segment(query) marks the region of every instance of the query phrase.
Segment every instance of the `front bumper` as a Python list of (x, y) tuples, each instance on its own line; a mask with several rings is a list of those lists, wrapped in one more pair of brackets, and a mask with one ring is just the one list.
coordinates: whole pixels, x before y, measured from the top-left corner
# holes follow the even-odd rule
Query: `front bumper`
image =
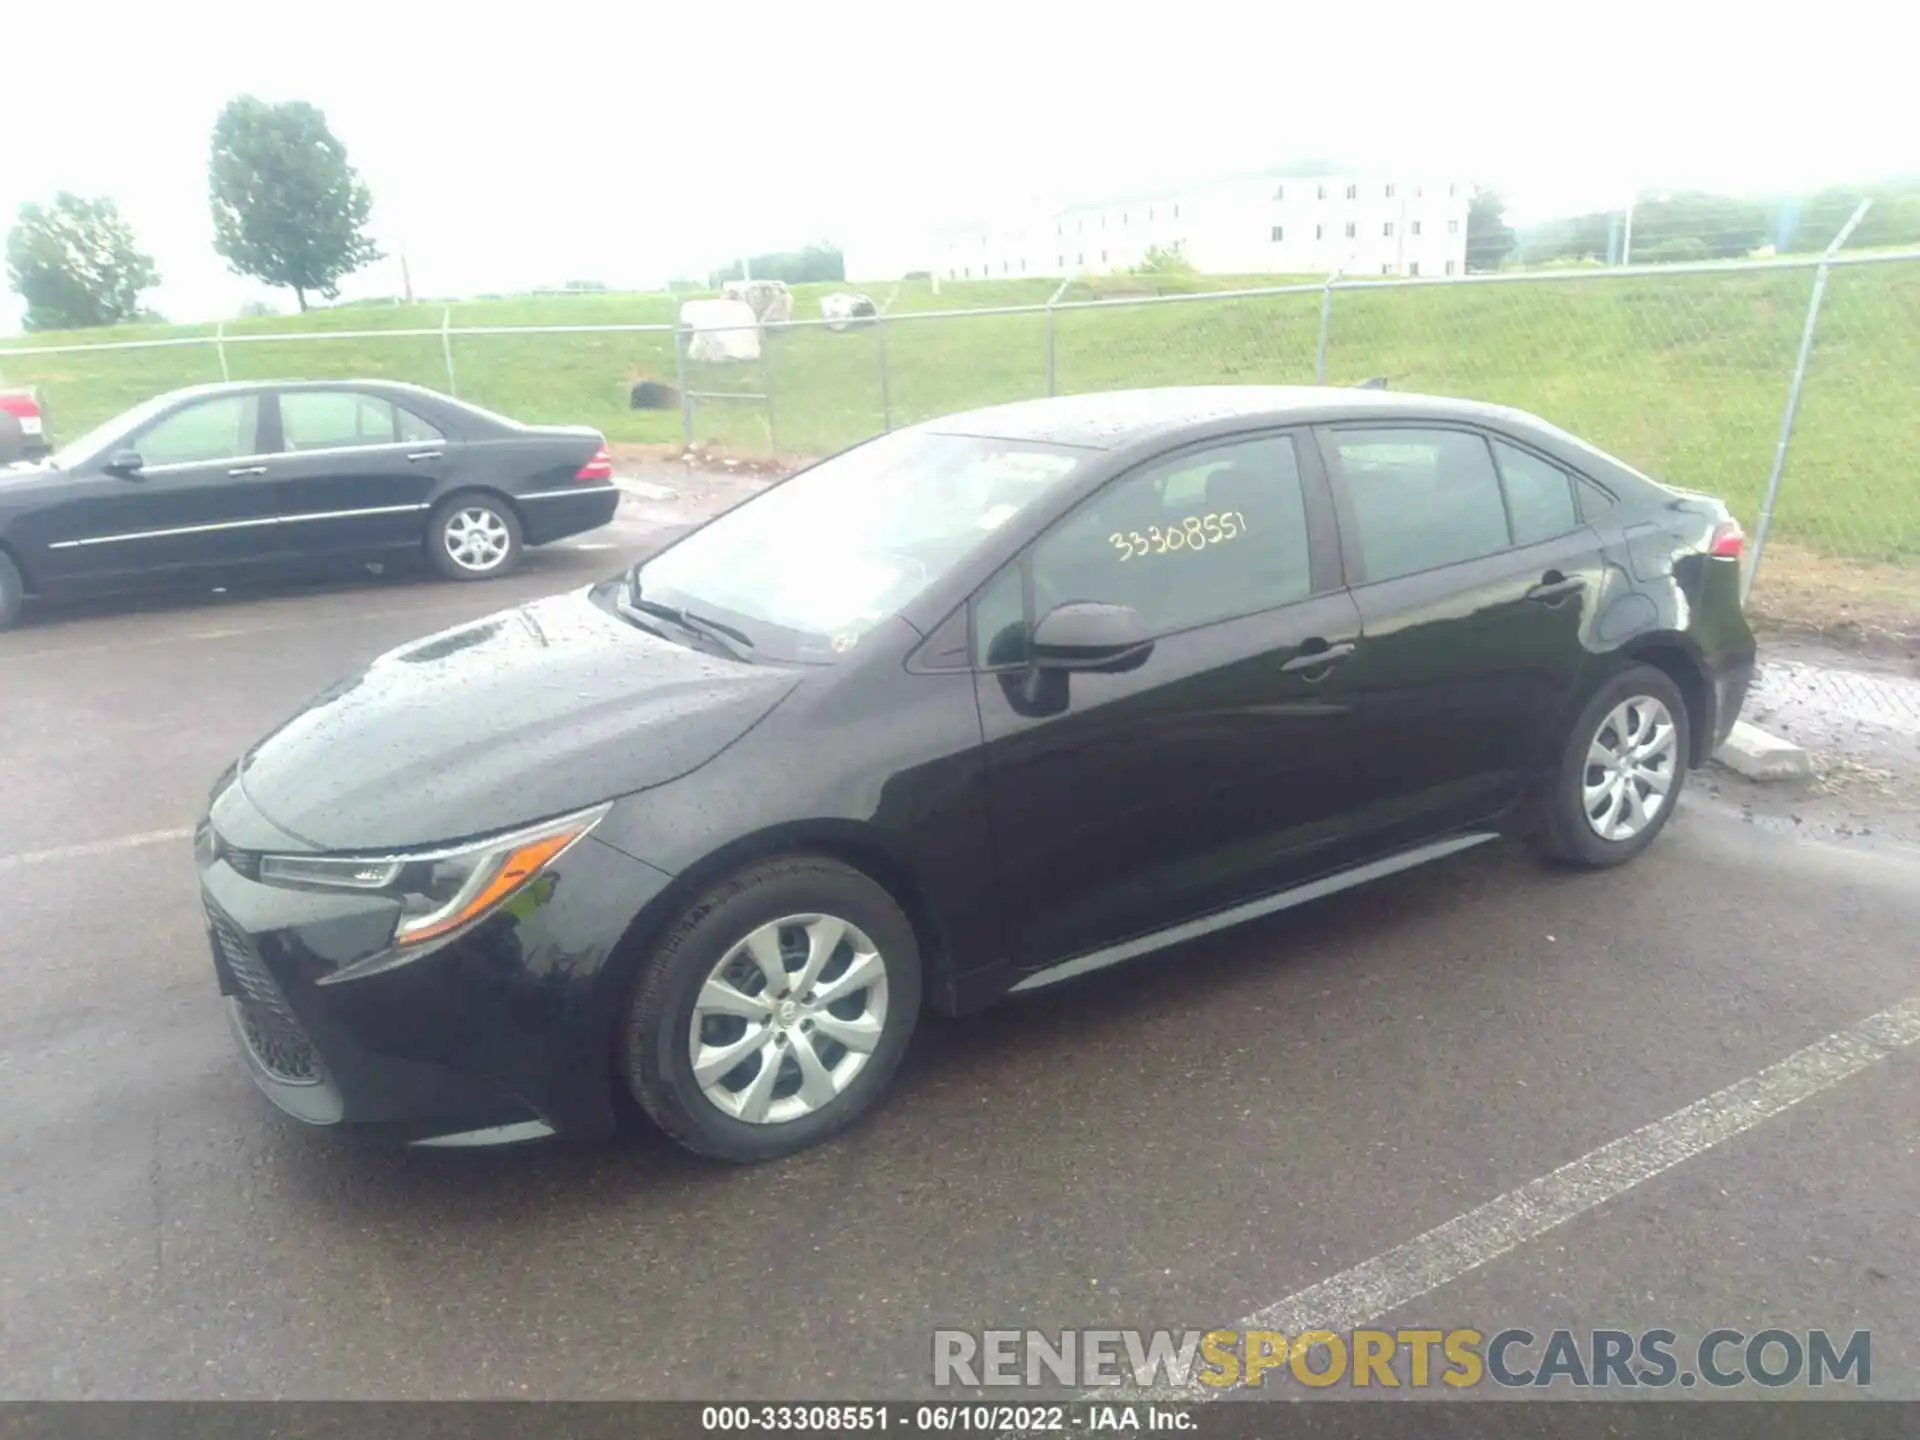
[(249, 860), (203, 823), (196, 848), (213, 967), (235, 1037), (258, 1086), (284, 1112), (311, 1125), (367, 1128), (404, 1141), (459, 1143), (522, 1139), (542, 1134), (605, 1135), (614, 1128), (613, 1040), (630, 970), (621, 964), (620, 941), (646, 904), (663, 892), (669, 877), (587, 836), (519, 892), (469, 927), (394, 964), (388, 943), (398, 906), (381, 895), (291, 889), (253, 879)]

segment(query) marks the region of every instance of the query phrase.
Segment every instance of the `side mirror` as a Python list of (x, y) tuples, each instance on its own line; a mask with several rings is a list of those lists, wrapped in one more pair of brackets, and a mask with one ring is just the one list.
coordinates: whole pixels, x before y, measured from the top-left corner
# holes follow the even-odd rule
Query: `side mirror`
[(137, 478), (145, 463), (138, 451), (130, 448), (114, 451), (109, 457), (104, 467), (107, 473), (126, 478)]
[(1052, 609), (1036, 625), (1028, 647), (1034, 667), (1044, 670), (1120, 673), (1139, 668), (1149, 656), (1154, 646), (1145, 619), (1131, 607), (1090, 602), (1069, 602)]

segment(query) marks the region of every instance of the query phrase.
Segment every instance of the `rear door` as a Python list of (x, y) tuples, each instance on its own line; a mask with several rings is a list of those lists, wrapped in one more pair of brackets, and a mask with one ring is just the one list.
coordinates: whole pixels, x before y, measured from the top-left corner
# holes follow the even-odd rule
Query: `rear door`
[(1524, 783), (1556, 754), (1563, 715), (1589, 660), (1584, 638), (1606, 571), (1599, 537), (1579, 518), (1573, 480), (1562, 468), (1510, 439), (1459, 426), (1371, 424), (1323, 428), (1319, 436), (1335, 492), (1347, 572), (1362, 617), (1363, 639), (1349, 679), (1360, 693), (1365, 741), (1365, 803), (1355, 819), (1372, 848), (1392, 848), (1489, 819), (1517, 798)]
[(289, 388), (276, 393), (277, 451), (270, 466), (289, 553), (299, 555), (359, 554), (419, 545), (435, 488), (451, 468), (451, 442), (438, 426), (382, 395), (347, 387), (317, 389)]
[(142, 467), (125, 475), (109, 474), (91, 465), (34, 524), (46, 554), (45, 573), (54, 583), (115, 581), (145, 574), (254, 563), (274, 556), (278, 546), (276, 502), (266, 467), (263, 394), (240, 392), (194, 399), (160, 416), (127, 437), (124, 447), (141, 455)]
[[(1355, 782), (1355, 730), (1344, 664), (1358, 635), (1358, 611), (1340, 584), (1335, 529), (1310, 431), (1211, 442), (1120, 476), (1047, 532), (976, 597), (972, 622), (1002, 911), (1016, 965), (1033, 970), (1212, 912), (1334, 866), (1342, 858)], [(1026, 664), (1026, 637), (1037, 619), (1068, 600), (1125, 604), (1143, 615), (1156, 641), (1144, 664), (1124, 674), (1040, 672)]]

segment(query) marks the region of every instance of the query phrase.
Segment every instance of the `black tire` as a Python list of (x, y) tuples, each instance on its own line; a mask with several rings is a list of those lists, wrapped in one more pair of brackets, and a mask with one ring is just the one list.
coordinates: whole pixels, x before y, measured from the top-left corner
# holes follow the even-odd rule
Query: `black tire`
[(5, 551), (0, 551), (0, 631), (12, 626), (18, 618), (23, 608), (25, 587), (24, 578), (14, 561)]
[[(1680, 689), (1665, 672), (1648, 665), (1633, 662), (1600, 684), (1571, 727), (1545, 797), (1536, 839), (1541, 849), (1555, 861), (1589, 868), (1606, 868), (1630, 861), (1651, 845), (1671, 816), (1681, 796), (1692, 753), (1692, 722)], [(1589, 770), (1589, 755), (1605, 728), (1617, 739), (1611, 718), (1622, 705), (1635, 700), (1652, 700), (1665, 708), (1677, 732), (1666, 770), (1670, 786), (1647, 822), (1625, 838), (1609, 839), (1600, 834), (1588, 815), (1583, 796), (1590, 776), (1606, 777), (1599, 767)], [(1634, 786), (1643, 803), (1649, 792), (1647, 785), (1628, 779), (1623, 783)]]
[[(519, 564), (524, 548), (520, 524), (512, 506), (496, 495), (479, 492), (466, 492), (449, 498), (434, 510), (429, 523), (426, 541), (427, 558), (435, 570), (446, 578), (463, 581), (496, 579), (512, 572)], [(486, 564), (464, 562), (455, 556), (453, 528), (464, 525), (477, 526), (503, 548)]]
[[(878, 1099), (898, 1067), (917, 1021), (922, 991), (921, 959), (913, 925), (885, 889), (863, 873), (824, 857), (797, 856), (761, 862), (725, 880), (700, 898), (655, 946), (639, 973), (625, 1020), (622, 1053), (627, 1088), (643, 1110), (676, 1142), (697, 1153), (738, 1164), (777, 1159), (816, 1144), (849, 1126)], [(755, 1123), (726, 1112), (705, 1094), (694, 1074), (691, 1031), (695, 1000), (713, 970), (756, 929), (786, 916), (823, 913), (850, 922), (872, 942), (885, 965), (886, 1004), (877, 1042), (840, 1093), (810, 1113), (778, 1123)]]

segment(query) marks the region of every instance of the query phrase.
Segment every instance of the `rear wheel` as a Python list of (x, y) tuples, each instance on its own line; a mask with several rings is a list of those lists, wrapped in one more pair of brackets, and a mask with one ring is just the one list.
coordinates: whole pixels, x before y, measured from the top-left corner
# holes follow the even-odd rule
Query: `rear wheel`
[(760, 863), (723, 882), (693, 905), (658, 945), (639, 978), (627, 1017), (624, 1056), (627, 1085), (642, 1109), (676, 1141), (699, 1153), (739, 1163), (777, 1158), (818, 1143), (848, 1126), (878, 1099), (903, 1057), (921, 1002), (921, 962), (912, 925), (883, 887), (856, 870), (825, 858), (799, 857)]
[(12, 558), (4, 552), (0, 552), (0, 630), (8, 628), (18, 619), (24, 604), (24, 578)]
[(493, 496), (468, 494), (454, 497), (437, 510), (429, 526), (427, 544), (430, 561), (439, 572), (451, 579), (470, 580), (493, 578), (510, 572), (518, 563), (522, 548), (521, 528), (510, 506)]
[(1622, 864), (1644, 851), (1665, 826), (1680, 797), (1691, 752), (1690, 720), (1682, 693), (1670, 677), (1655, 667), (1634, 663), (1613, 676), (1597, 690), (1572, 726), (1546, 800), (1540, 843), (1548, 855), (1565, 862), (1596, 868)]

